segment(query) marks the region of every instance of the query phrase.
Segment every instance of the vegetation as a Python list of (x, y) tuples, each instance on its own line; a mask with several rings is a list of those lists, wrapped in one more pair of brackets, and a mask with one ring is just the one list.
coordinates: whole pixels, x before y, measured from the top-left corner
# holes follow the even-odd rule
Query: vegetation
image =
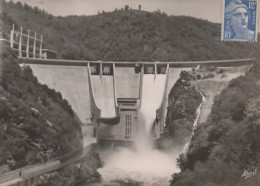
[(163, 132), (163, 134), (159, 142), (159, 146), (164, 149), (173, 149), (177, 150), (178, 148), (183, 149), (183, 146), (190, 141), (190, 137), (192, 133), (193, 129), (193, 125), (196, 117), (196, 111), (198, 107), (202, 100), (202, 98), (200, 94), (190, 82), (192, 80), (196, 80), (197, 77), (185, 71), (181, 71), (180, 77), (171, 90), (169, 94), (168, 106), (166, 120), (166, 126)]
[(29, 67), (19, 68), (19, 62), (14, 54), (14, 52), (9, 49), (9, 46), (2, 46), (0, 57), (1, 63), (2, 64), (1, 69), (2, 75), (0, 83), (0, 169), (1, 173), (30, 164), (47, 161), (56, 158), (72, 151), (77, 150), (82, 147), (82, 137), (80, 123), (75, 117), (71, 108), (66, 101), (62, 99), (61, 94), (54, 91), (48, 88), (44, 85), (39, 84), (36, 77), (34, 77)]
[(61, 170), (50, 173), (47, 173), (42, 176), (41, 176), (36, 185), (39, 186), (72, 186), (77, 185), (75, 186), (84, 185), (88, 185), (95, 182), (100, 182), (101, 178), (101, 177), (97, 170), (98, 168), (102, 167), (102, 163), (96, 151), (97, 151), (96, 146), (92, 145), (90, 150), (85, 157), (78, 162), (75, 163), (68, 166)]
[(231, 81), (228, 87), (218, 96), (215, 99), (212, 111), (206, 123), (198, 127), (192, 139), (187, 156), (181, 155), (178, 160), (179, 165), (182, 170), (180, 174), (174, 174), (170, 185), (179, 186), (192, 185), (196, 186), (207, 185), (219, 185), (234, 186), (239, 184), (252, 186), (259, 185), (259, 174), (246, 179), (242, 177), (243, 173), (248, 172), (252, 172), (260, 169), (260, 105), (260, 88), (259, 84), (260, 80), (260, 66), (257, 60), (257, 62), (246, 75), (245, 77), (240, 77)]

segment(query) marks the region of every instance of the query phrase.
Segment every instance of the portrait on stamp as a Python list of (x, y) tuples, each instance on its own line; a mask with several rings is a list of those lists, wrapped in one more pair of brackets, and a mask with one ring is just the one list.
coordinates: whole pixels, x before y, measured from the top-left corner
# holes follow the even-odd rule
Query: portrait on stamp
[(257, 0), (224, 0), (224, 6), (225, 4), (224, 13), (224, 19), (222, 25), (222, 40), (231, 41), (229, 40), (240, 41), (256, 41), (257, 33)]

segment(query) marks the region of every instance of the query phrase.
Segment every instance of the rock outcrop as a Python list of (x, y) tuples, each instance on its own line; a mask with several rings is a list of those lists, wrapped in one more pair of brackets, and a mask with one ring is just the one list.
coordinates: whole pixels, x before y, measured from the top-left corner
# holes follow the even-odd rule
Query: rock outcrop
[(180, 75), (180, 79), (176, 82), (174, 86), (171, 90), (169, 94), (167, 113), (166, 120), (166, 126), (164, 130), (163, 134), (159, 142), (159, 146), (164, 149), (178, 148), (182, 148), (190, 139), (192, 132), (193, 128), (193, 124), (196, 117), (196, 110), (202, 100), (200, 93), (196, 91), (195, 86), (191, 85), (191, 81), (198, 79), (196, 75), (190, 72), (182, 71)]

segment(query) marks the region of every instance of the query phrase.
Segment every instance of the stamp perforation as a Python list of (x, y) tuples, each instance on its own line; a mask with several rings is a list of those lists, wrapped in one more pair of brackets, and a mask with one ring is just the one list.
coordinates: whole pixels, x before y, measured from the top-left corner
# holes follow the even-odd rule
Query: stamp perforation
[(257, 29), (258, 19), (258, 1), (256, 0), (223, 0), (223, 12), (222, 16), (221, 35), (221, 41), (225, 41), (248, 42), (257, 42), (258, 28)]

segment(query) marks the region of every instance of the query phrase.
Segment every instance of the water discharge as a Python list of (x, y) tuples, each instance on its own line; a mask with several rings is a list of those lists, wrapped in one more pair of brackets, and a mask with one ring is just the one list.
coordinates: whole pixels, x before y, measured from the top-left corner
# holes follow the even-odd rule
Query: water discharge
[(206, 99), (202, 92), (200, 91), (199, 90), (200, 95), (201, 93), (202, 101), (199, 106), (196, 110), (196, 117), (193, 125), (193, 129), (192, 136), (194, 134), (194, 130), (197, 128), (198, 122), (201, 112), (201, 108), (203, 103)]
[[(161, 106), (166, 89), (167, 75), (163, 74), (154, 75), (150, 74), (144, 74), (143, 77), (141, 106), (138, 115), (138, 132), (134, 142), (135, 144), (135, 148), (118, 148), (113, 151), (113, 153), (109, 154), (103, 153), (103, 159), (105, 163), (103, 168), (99, 169), (103, 181), (99, 185), (108, 185), (115, 186), (126, 185), (161, 186), (168, 185), (172, 174), (179, 171), (176, 165), (176, 159), (180, 152), (165, 153), (153, 148), (154, 138), (153, 126), (156, 116), (156, 110)], [(177, 74), (174, 83), (175, 83), (179, 77)]]
[(94, 143), (96, 143), (97, 142), (95, 137), (93, 136), (94, 126), (92, 125), (88, 125), (86, 124), (82, 126), (83, 142), (83, 146), (86, 147), (91, 144)]
[(175, 165), (178, 153), (174, 154), (166, 154), (154, 149), (138, 151), (135, 151), (131, 149), (121, 148), (123, 149), (118, 149), (109, 157), (105, 160), (105, 164), (104, 168), (100, 169), (99, 171), (102, 176), (103, 181), (101, 185), (105, 185), (118, 186), (126, 184), (132, 181), (135, 185), (150, 186), (164, 186), (169, 185), (169, 181), (172, 173), (180, 171)]
[(142, 88), (141, 107), (138, 114), (138, 132), (136, 137), (135, 138), (135, 145), (137, 149), (138, 153), (140, 151), (148, 151), (152, 149), (153, 142), (155, 131), (154, 133), (153, 128), (154, 122), (156, 118), (156, 110), (160, 107), (162, 103), (166, 85), (167, 75), (165, 74), (154, 75), (152, 74), (144, 74), (143, 77)]
[(188, 150), (191, 140), (191, 139), (194, 134), (194, 130), (196, 130), (197, 129), (198, 121), (200, 117), (202, 109), (200, 108), (202, 108), (202, 104), (204, 103), (206, 99), (202, 92), (200, 91), (199, 90), (200, 95), (201, 93), (202, 101), (196, 110), (196, 117), (194, 122), (193, 125), (192, 135), (191, 136), (187, 143), (185, 144), (183, 148), (182, 153), (186, 153)]

